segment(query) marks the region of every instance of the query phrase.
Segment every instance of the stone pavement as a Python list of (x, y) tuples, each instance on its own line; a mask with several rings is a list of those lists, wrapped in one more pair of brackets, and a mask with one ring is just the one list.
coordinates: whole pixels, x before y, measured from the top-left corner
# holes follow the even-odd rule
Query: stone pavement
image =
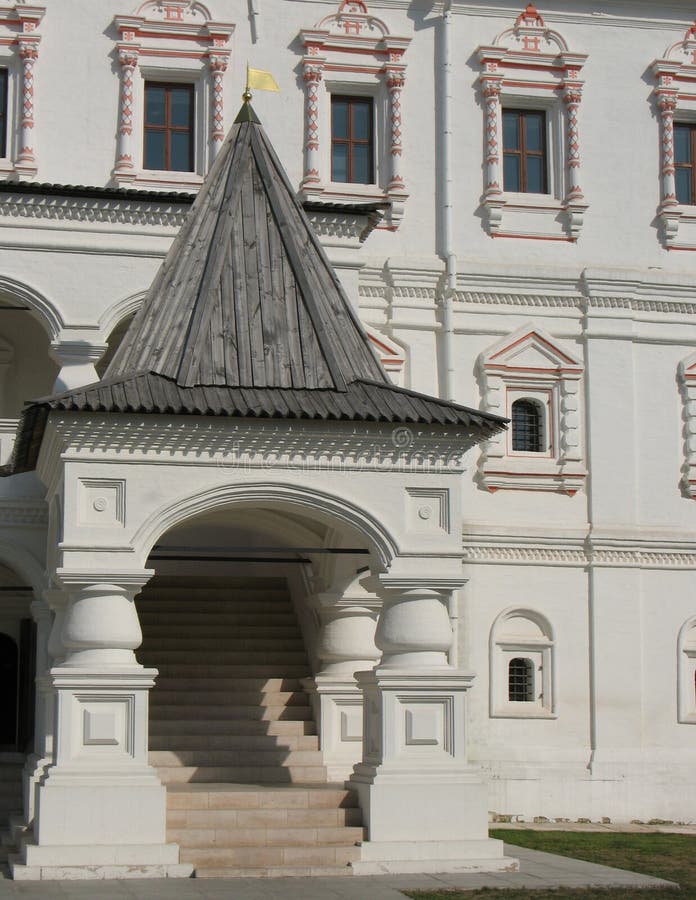
[(560, 888), (597, 887), (661, 888), (676, 886), (663, 880), (581, 861), (507, 845), (505, 854), (517, 857), (521, 864), (520, 872), (491, 874), (389, 875), (373, 877), (201, 880), (155, 879), (151, 880), (19, 882), (0, 879), (0, 899), (13, 898), (20, 900), (151, 900), (405, 900), (402, 890), (413, 889), (446, 890), (491, 887), (533, 889), (555, 887)]

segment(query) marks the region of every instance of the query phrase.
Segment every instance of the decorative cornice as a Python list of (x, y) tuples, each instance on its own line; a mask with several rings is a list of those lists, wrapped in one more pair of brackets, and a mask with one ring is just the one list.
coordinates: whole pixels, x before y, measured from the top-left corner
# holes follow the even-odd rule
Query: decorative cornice
[(568, 308), (582, 310), (585, 302), (584, 298), (580, 296), (568, 296), (533, 294), (523, 294), (470, 291), (457, 291), (455, 297), (458, 302), (464, 303), (488, 305), (503, 305), (525, 307)]
[(11, 218), (22, 218), (114, 224), (160, 226), (175, 228), (181, 227), (188, 211), (188, 205), (178, 209), (172, 204), (154, 204), (150, 201), (122, 199), (116, 200), (13, 194), (4, 196), (0, 188), (0, 216)]
[(671, 550), (654, 547), (644, 547), (637, 549), (595, 546), (560, 546), (519, 544), (486, 542), (482, 543), (474, 542), (465, 536), (463, 545), (464, 561), (468, 563), (496, 564), (537, 565), (549, 564), (554, 566), (641, 568), (696, 569), (696, 548), (692, 551)]

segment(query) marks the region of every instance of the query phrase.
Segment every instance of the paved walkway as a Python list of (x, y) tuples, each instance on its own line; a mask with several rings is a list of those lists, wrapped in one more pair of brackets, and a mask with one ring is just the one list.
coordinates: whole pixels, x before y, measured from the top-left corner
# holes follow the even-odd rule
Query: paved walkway
[(413, 889), (433, 890), (474, 889), (486, 887), (547, 888), (609, 887), (662, 888), (675, 885), (659, 879), (581, 861), (507, 845), (506, 855), (518, 857), (521, 864), (520, 872), (485, 875), (392, 875), (372, 877), (206, 880), (135, 880), (76, 882), (17, 882), (0, 879), (0, 899), (17, 898), (24, 900), (148, 900), (405, 900), (402, 890)]

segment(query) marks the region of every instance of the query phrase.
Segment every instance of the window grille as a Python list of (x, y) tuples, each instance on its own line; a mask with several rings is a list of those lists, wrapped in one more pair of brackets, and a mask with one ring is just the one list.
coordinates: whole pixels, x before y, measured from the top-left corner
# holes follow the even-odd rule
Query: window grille
[(512, 406), (512, 447), (513, 451), (537, 453), (544, 451), (543, 440), (543, 416), (542, 411), (538, 403), (525, 399), (515, 400)]
[(508, 701), (523, 702), (534, 702), (534, 666), (531, 660), (527, 658), (514, 658), (509, 662), (508, 675)]

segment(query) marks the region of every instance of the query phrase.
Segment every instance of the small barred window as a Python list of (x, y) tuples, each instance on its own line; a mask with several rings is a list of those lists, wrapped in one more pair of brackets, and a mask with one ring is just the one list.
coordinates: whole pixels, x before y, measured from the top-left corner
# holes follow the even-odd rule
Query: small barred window
[(508, 697), (509, 701), (520, 702), (534, 702), (534, 666), (531, 660), (527, 658), (514, 658), (509, 662), (508, 673)]
[(543, 438), (543, 413), (539, 404), (531, 400), (525, 399), (515, 400), (512, 406), (512, 451), (539, 453), (544, 451)]

